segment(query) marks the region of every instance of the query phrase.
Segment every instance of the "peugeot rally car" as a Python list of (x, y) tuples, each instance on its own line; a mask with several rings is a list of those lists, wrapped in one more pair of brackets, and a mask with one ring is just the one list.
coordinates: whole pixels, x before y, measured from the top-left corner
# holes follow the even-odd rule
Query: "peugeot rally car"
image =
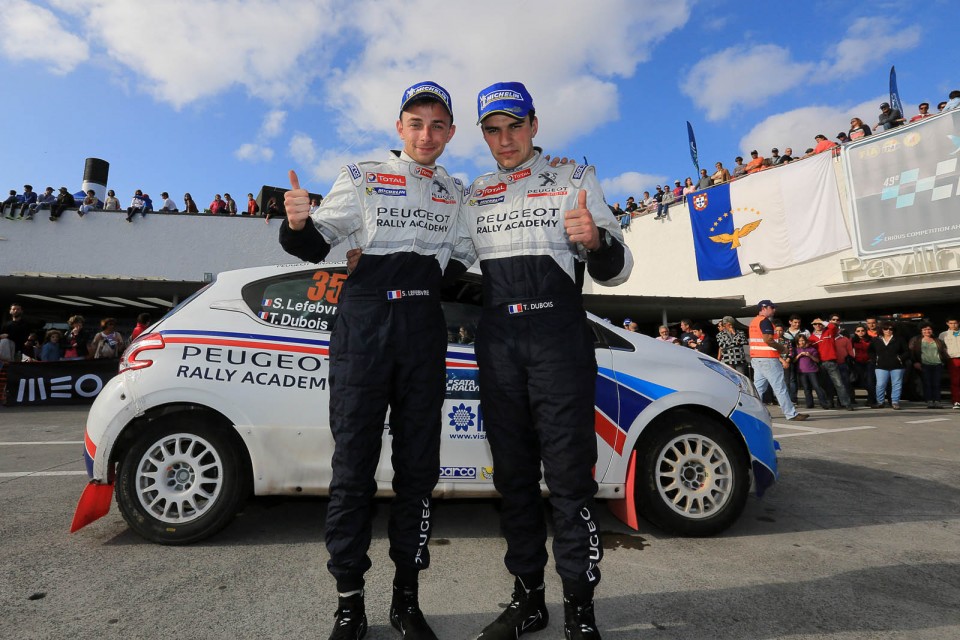
[[(84, 454), (90, 479), (74, 515), (74, 532), (107, 513), (114, 495), (126, 523), (145, 539), (164, 544), (192, 543), (212, 535), (228, 524), (249, 495), (326, 495), (331, 477), (332, 436), (329, 427), (329, 340), (346, 271), (342, 264), (267, 266), (226, 272), (142, 334), (123, 354), (119, 374), (106, 384), (90, 410), (86, 426)], [(606, 499), (614, 514), (635, 529), (640, 515), (671, 533), (689, 536), (712, 535), (729, 527), (743, 511), (751, 485), (760, 496), (777, 478), (777, 461), (768, 413), (748, 378), (700, 353), (616, 328), (590, 315), (597, 357), (595, 426), (599, 452), (595, 470), (599, 498)], [(477, 360), (468, 336), (473, 335), (481, 311), (480, 276), (469, 274), (443, 295), (449, 333), (446, 397), (443, 412), (440, 478), (434, 496), (481, 497), (496, 495), (492, 480), (494, 473), (480, 403)], [(388, 415), (377, 476), (379, 495), (391, 495), (390, 432)]]

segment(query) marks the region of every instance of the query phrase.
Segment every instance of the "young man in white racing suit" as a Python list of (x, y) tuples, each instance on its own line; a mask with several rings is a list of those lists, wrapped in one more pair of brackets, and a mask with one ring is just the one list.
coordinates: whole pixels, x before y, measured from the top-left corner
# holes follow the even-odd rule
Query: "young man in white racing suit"
[(599, 581), (602, 547), (593, 513), (597, 485), (592, 475), (597, 456), (594, 411), (596, 364), (593, 336), (586, 318), (581, 295), (584, 267), (598, 283), (611, 286), (625, 282), (634, 264), (618, 224), (605, 202), (593, 166), (550, 166), (532, 144), (539, 125), (531, 96), (520, 82), (497, 83), (480, 92), (478, 102), (479, 125), (499, 169), (476, 179), (466, 197), (461, 218), (461, 234), (445, 277), (450, 278), (480, 258), (484, 307), (475, 340), (484, 420), (494, 464), (494, 483), (502, 498), (501, 528), (507, 540), (506, 567), (515, 577), (513, 598), (507, 610), (477, 636), (484, 640), (504, 640), (547, 627), (548, 615), (544, 595), (546, 525), (540, 500), (541, 461), (554, 515), (554, 559), (563, 584), (565, 638), (581, 640), (600, 638), (594, 619), (593, 592)]
[(447, 334), (439, 297), (440, 279), (450, 257), (463, 191), (461, 182), (435, 163), (455, 132), (450, 95), (436, 83), (423, 82), (409, 88), (403, 95), (397, 129), (404, 148), (383, 161), (346, 165), (320, 207), (311, 216), (309, 195), (291, 170), (291, 189), (284, 197), (288, 217), (279, 231), (283, 249), (302, 259), (316, 263), (325, 257), (331, 246), (345, 240), (364, 253), (343, 286), (330, 344), (330, 417), (335, 446), (325, 540), (330, 557), (327, 567), (336, 579), (340, 603), (331, 640), (362, 638), (367, 628), (363, 595), (365, 572), (370, 568), (371, 508), (376, 489), (375, 472), (379, 460), (386, 412), (389, 405), (394, 492), (389, 523), (390, 556), (396, 567), (389, 620), (406, 638), (436, 640), (418, 607), (418, 573), (429, 566), (428, 542), (431, 534), (431, 493), (438, 481), (441, 414), (445, 388)]

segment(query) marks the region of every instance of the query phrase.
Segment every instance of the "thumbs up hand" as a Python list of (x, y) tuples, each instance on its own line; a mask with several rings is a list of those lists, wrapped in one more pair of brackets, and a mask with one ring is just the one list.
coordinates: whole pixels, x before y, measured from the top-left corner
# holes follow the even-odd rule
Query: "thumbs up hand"
[(587, 190), (580, 190), (577, 197), (577, 208), (565, 212), (564, 227), (571, 243), (578, 243), (588, 250), (597, 250), (600, 245), (599, 231), (590, 212), (587, 208)]
[(306, 225), (309, 215), (309, 193), (300, 187), (298, 176), (295, 171), (289, 170), (289, 177), (291, 190), (285, 192), (284, 197), (284, 201), (289, 229), (296, 231), (302, 230)]

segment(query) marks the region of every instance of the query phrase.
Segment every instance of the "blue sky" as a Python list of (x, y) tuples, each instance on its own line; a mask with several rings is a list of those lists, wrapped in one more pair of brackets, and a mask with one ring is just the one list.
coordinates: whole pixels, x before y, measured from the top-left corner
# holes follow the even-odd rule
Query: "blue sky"
[(343, 162), (379, 158), (397, 144), (395, 124), (401, 91), (418, 80), (433, 79), (452, 92), (457, 131), (440, 162), (465, 180), (491, 168), (492, 161), (475, 124), (477, 91), (496, 81), (519, 80), (531, 90), (541, 120), (537, 142), (549, 152), (588, 158), (598, 169), (609, 203), (694, 173), (687, 146), (685, 120), (696, 129), (701, 167), (711, 169), (718, 159), (727, 166), (754, 147), (766, 156), (772, 146), (803, 152), (819, 132), (833, 138), (856, 114), (872, 127), (887, 96), (889, 68), (895, 64), (907, 118), (922, 100), (935, 104), (960, 86), (959, 4), (954, 0), (929, 0), (921, 5), (883, 2), (794, 2), (629, 0), (488, 2), (280, 0), (0, 0), (5, 35), (0, 39), (1, 123), (0, 188), (22, 190), (22, 185), (80, 188), (85, 157), (100, 157), (111, 163), (109, 183), (125, 205), (137, 187), (156, 197), (165, 190), (179, 201), (188, 190), (202, 207), (225, 190), (238, 199), (265, 184), (284, 186), (288, 168), (296, 169), (305, 188), (325, 194)]

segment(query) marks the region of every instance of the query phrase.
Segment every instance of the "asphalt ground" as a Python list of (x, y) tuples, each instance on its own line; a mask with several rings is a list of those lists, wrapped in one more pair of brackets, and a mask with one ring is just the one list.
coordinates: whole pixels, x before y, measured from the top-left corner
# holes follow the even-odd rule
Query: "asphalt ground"
[[(595, 599), (604, 639), (807, 639), (960, 638), (960, 410), (930, 410), (904, 402), (904, 410), (813, 411), (810, 422), (792, 424), (775, 417), (775, 432), (781, 442), (780, 481), (761, 501), (751, 497), (742, 518), (728, 532), (708, 540), (670, 537), (643, 521), (639, 532), (631, 531), (603, 509), (598, 510), (604, 537), (603, 581)], [(71, 536), (67, 530), (85, 479), (80, 445), (85, 408), (0, 410), (0, 638), (328, 638), (336, 599), (332, 580), (326, 571), (322, 532), (326, 502), (322, 499), (254, 499), (228, 528), (213, 539), (187, 547), (164, 547), (147, 543), (128, 530), (114, 505), (107, 516)], [(431, 569), (422, 576), (421, 605), (440, 639), (472, 638), (508, 602), (512, 583), (501, 562), (505, 546), (499, 535), (496, 500), (440, 502), (436, 510)], [(367, 576), (368, 639), (400, 638), (387, 621), (392, 570), (387, 559), (387, 502), (379, 503), (371, 552), (375, 567)], [(563, 638), (559, 579), (548, 566), (547, 595), (551, 619), (547, 629), (526, 638)]]

